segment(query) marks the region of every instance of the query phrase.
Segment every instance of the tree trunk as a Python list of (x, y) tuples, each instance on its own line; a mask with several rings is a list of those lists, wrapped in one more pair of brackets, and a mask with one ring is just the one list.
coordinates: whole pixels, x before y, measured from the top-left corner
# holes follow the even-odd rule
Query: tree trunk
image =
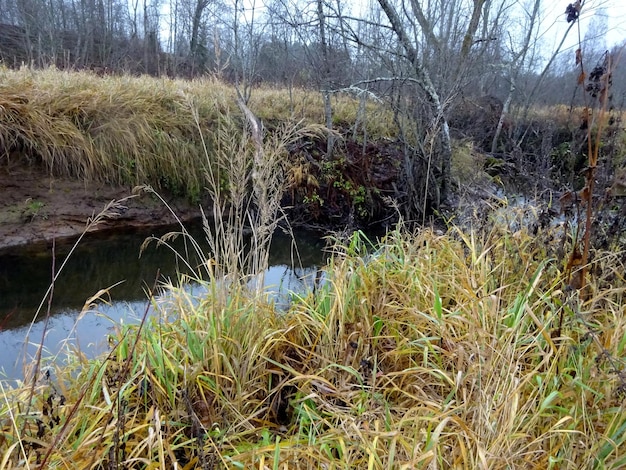
[[(321, 85), (324, 103), (326, 125), (329, 130), (332, 130), (332, 107), (330, 95), (330, 71), (328, 47), (327, 43), (325, 17), (322, 0), (317, 0), (317, 12), (319, 24), (319, 31), (321, 44), (322, 60), (322, 70)], [(331, 160), (334, 146), (334, 139), (332, 133), (329, 131), (327, 142), (326, 160)]]
[(515, 79), (512, 74), (510, 85), (509, 92), (505, 101), (503, 105), (502, 109), (496, 129), (493, 139), (491, 147), (491, 153), (496, 153), (499, 139), (502, 131), (505, 119), (509, 112), (510, 107), (515, 89)]
[(190, 52), (192, 64), (192, 74), (196, 72), (196, 69), (199, 64), (199, 35), (203, 12), (208, 5), (208, 0), (197, 0), (192, 20), (192, 26), (190, 42)]
[(478, 27), (481, 15), (483, 5), (484, 5), (486, 0), (474, 0), (474, 4), (472, 14), (468, 28), (464, 38), (461, 50), (461, 61), (465, 60), (469, 54), (472, 45), (474, 41), (474, 36)]
[[(432, 129), (437, 129), (441, 147), (438, 157), (438, 161), (441, 173), (440, 188), (440, 197), (442, 201), (446, 201), (449, 196), (451, 178), (450, 173), (451, 151), (451, 142), (448, 123), (444, 113), (444, 109), (439, 96), (427, 71), (419, 59), (417, 49), (412, 43), (397, 13), (388, 0), (378, 0), (381, 7), (389, 19), (392, 28), (398, 37), (407, 57), (411, 63), (416, 76), (416, 81), (425, 93), (434, 116), (431, 125)], [(433, 201), (436, 207), (439, 201)]]

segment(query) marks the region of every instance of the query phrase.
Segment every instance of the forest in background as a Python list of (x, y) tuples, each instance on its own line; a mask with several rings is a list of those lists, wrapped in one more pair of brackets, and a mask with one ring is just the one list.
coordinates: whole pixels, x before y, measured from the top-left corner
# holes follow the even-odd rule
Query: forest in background
[[(514, 162), (544, 174), (555, 150), (570, 156), (586, 139), (579, 107), (588, 107), (592, 71), (609, 64), (611, 77), (625, 77), (621, 46), (606, 46), (609, 11), (602, 2), (586, 1), (564, 4), (562, 14), (554, 16), (548, 2), (540, 0), (517, 1), (509, 0), (402, 1), (376, 0), (360, 6), (329, 0), (301, 1), (273, 0), (258, 6), (256, 2), (195, 0), (49, 0), (0, 0), (0, 58), (5, 66), (55, 67), (65, 70), (87, 69), (101, 75), (134, 74), (191, 78), (209, 75), (235, 85), (247, 103), (258, 85), (273, 86), (292, 94), (295, 88), (319, 89), (324, 101), (324, 121), (329, 131), (337, 126), (333, 97), (345, 92), (357, 97), (365, 108), (367, 102), (381, 103), (393, 111), (397, 137), (404, 151), (399, 190), (404, 196), (399, 202), (409, 219), (423, 218), (426, 205), (435, 209), (450, 201), (453, 183), (451, 178), (452, 140), (471, 139), (480, 150), (506, 163)], [(621, 110), (626, 96), (624, 80), (615, 79), (607, 103), (610, 112)], [(326, 159), (331, 161), (337, 144), (331, 133), (326, 144)], [(570, 111), (551, 112), (544, 107), (563, 104)], [(547, 31), (556, 31), (556, 46), (549, 41)], [(564, 114), (570, 123), (562, 128)], [(541, 112), (547, 119), (534, 119)]]
[[(530, 0), (523, 2), (511, 0), (398, 1), (376, 0), (354, 4), (335, 0), (269, 0), (261, 5), (254, 1), (230, 0), (0, 0), (0, 59), (7, 67), (55, 65), (59, 69), (90, 69), (100, 73), (123, 73), (193, 77), (210, 74), (248, 87), (262, 83), (283, 87), (311, 87), (331, 91), (354, 87), (386, 95), (414, 80), (411, 61), (418, 60), (447, 108), (461, 97), (492, 95), (504, 102), (512, 89), (512, 103), (570, 104), (574, 98), (570, 78), (577, 76), (572, 47), (580, 33), (577, 22), (567, 16), (565, 2), (562, 14), (555, 14), (550, 1)], [(607, 49), (616, 54), (622, 44), (607, 44), (609, 10), (602, 1), (578, 1), (582, 32), (582, 51), (588, 64), (598, 61)], [(616, 84), (615, 93), (621, 105), (624, 98), (625, 84)], [(408, 42), (416, 50), (413, 58), (405, 49)], [(393, 9), (399, 22), (395, 27), (389, 14)], [(406, 37), (398, 34), (398, 25), (405, 29)]]

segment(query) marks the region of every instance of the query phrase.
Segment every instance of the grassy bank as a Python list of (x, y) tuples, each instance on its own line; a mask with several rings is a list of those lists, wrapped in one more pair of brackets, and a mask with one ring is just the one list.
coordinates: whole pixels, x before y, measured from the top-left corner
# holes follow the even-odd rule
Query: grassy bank
[(122, 327), (113, 338), (111, 355), (96, 361), (76, 360), (34, 388), (4, 389), (1, 406), (0, 468), (374, 468), (622, 468), (626, 463), (626, 411), (623, 406), (626, 379), (622, 371), (626, 332), (623, 267), (616, 254), (597, 254), (601, 271), (589, 300), (579, 301), (574, 292), (563, 291), (559, 264), (548, 257), (546, 246), (525, 231), (493, 228), (478, 234), (453, 230), (444, 235), (425, 230), (417, 234), (390, 233), (375, 251), (359, 233), (337, 247), (325, 271), (325, 282), (310, 293), (294, 294), (289, 311), (280, 312), (264, 298), (218, 283), (206, 284), (208, 295), (199, 299), (171, 286), (166, 297), (150, 300), (151, 315), (143, 325)]
[[(85, 72), (65, 72), (54, 69), (38, 70), (23, 69), (18, 71), (0, 68), (0, 162), (15, 163), (25, 158), (34, 163), (42, 162), (52, 174), (129, 185), (147, 184), (195, 199), (199, 198), (205, 184), (206, 166), (212, 164), (219, 130), (233, 128), (241, 131), (243, 118), (235, 102), (235, 92), (233, 88), (210, 78), (191, 81), (124, 76), (98, 76)], [(284, 90), (261, 89), (256, 91), (248, 105), (257, 116), (269, 123), (293, 122), (324, 123), (323, 103), (319, 93), (292, 90), (289, 94)], [(337, 124), (359, 122), (372, 135), (381, 135), (386, 120), (380, 116), (386, 112), (369, 104), (358, 120), (359, 101), (343, 95), (334, 97), (334, 113)], [(204, 137), (208, 152), (204, 152), (200, 131)]]

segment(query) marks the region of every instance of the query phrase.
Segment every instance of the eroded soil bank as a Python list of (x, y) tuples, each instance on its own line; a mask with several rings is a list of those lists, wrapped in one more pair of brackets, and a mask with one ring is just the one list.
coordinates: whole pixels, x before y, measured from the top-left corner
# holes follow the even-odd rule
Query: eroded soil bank
[[(122, 201), (120, 206), (89, 231), (167, 225), (177, 222), (170, 210), (153, 194), (134, 195), (131, 186), (119, 186), (99, 181), (89, 181), (53, 175), (40, 163), (31, 163), (24, 155), (0, 163), (0, 252), (14, 246), (79, 236), (85, 229), (89, 221), (113, 201)], [(384, 199), (397, 193), (396, 187), (402, 156), (396, 144), (385, 141), (369, 143), (365, 146), (359, 146), (348, 140), (333, 162), (324, 162), (323, 157), (326, 145), (321, 139), (313, 139), (290, 149), (290, 160), (286, 175), (288, 186), (282, 202), (292, 226), (320, 230), (333, 230), (348, 227), (368, 227), (371, 231), (386, 222), (390, 223), (395, 211)], [(187, 197), (172, 197), (157, 189), (176, 215), (183, 221), (201, 217), (200, 204), (192, 204)], [(201, 206), (206, 207), (209, 201), (203, 201)]]
[[(154, 197), (148, 194), (133, 196), (132, 188), (115, 186), (99, 182), (87, 182), (61, 177), (53, 177), (38, 165), (1, 165), (0, 173), (0, 251), (5, 251), (14, 246), (56, 239), (76, 237), (85, 230), (89, 219), (97, 215), (112, 201), (122, 201), (121, 206), (114, 210), (91, 230), (101, 230), (171, 224), (175, 222), (174, 217), (163, 204)], [(167, 200), (178, 217), (185, 221), (200, 215), (199, 208), (183, 200)]]

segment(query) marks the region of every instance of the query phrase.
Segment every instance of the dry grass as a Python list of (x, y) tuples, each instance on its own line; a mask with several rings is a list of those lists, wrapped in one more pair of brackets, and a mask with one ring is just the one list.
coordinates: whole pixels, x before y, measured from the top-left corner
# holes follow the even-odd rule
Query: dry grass
[[(325, 123), (324, 110), (321, 95), (304, 89), (295, 89), (288, 92), (284, 89), (266, 88), (261, 88), (253, 94), (249, 104), (251, 108), (262, 119), (271, 122), (281, 122), (302, 119), (308, 122)], [(362, 95), (356, 98), (353, 94), (337, 93), (332, 96), (333, 124), (338, 128), (354, 130), (356, 124), (357, 135), (365, 129), (367, 135), (377, 137), (394, 137), (397, 133), (392, 113), (375, 98)]]
[[(54, 69), (36, 70), (24, 69), (17, 71), (1, 68), (0, 73), (0, 162), (26, 156), (34, 162), (42, 162), (53, 174), (132, 185), (147, 184), (197, 199), (203, 190), (207, 168), (206, 155), (191, 108), (195, 109), (211, 162), (216, 151), (217, 131), (225, 120), (233, 120), (238, 128), (243, 118), (235, 103), (235, 94), (232, 88), (211, 78), (189, 81), (127, 76), (98, 76), (85, 72), (65, 72)], [(255, 91), (250, 107), (260, 118), (270, 123), (306, 121), (310, 124), (323, 123), (323, 104), (319, 93), (296, 91), (290, 96), (283, 90), (262, 89)], [(337, 119), (342, 122), (355, 122), (359, 107), (358, 101), (341, 95), (335, 105)], [(362, 126), (367, 122), (369, 134), (385, 132), (380, 114), (386, 112), (369, 104), (367, 119), (361, 119)]]
[[(494, 227), (487, 232), (436, 234), (428, 230), (412, 235), (394, 231), (374, 249), (360, 232), (338, 246), (325, 272), (325, 282), (313, 292), (294, 295), (289, 312), (279, 312), (262, 297), (233, 287), (227, 295), (212, 295), (215, 285), (207, 285), (208, 296), (197, 299), (170, 285), (167, 296), (151, 300), (152, 315), (144, 326), (126, 326), (118, 332), (110, 358), (93, 361), (76, 360), (54, 381), (57, 391), (53, 395), (51, 381), (38, 386), (32, 416), (21, 415), (27, 395), (23, 388), (4, 392), (0, 468), (36, 467), (45, 460), (47, 468), (479, 468), (622, 468), (626, 463), (623, 361), (626, 333), (624, 314), (624, 267), (617, 254), (600, 257), (604, 271), (613, 275), (610, 287), (597, 289), (591, 299), (582, 304), (570, 293), (561, 291), (562, 275), (556, 262), (545, 257), (546, 249), (525, 231)], [(60, 420), (41, 431), (35, 422), (47, 422), (55, 415)]]
[(198, 196), (203, 183), (204, 157), (198, 142), (197, 132), (185, 94), (205, 86), (200, 105), (207, 126), (217, 121), (229, 106), (227, 89), (217, 83), (188, 83), (146, 78), (116, 77), (99, 78), (84, 72), (63, 72), (52, 69), (33, 71), (24, 69), (20, 71), (2, 71), (0, 142), (5, 152), (14, 150), (14, 155), (24, 154), (36, 161), (40, 159), (52, 173), (129, 185), (152, 183), (194, 197)]
[[(543, 123), (543, 126), (551, 126), (556, 130), (561, 130), (575, 132), (579, 129), (586, 115), (584, 107), (580, 106), (574, 107), (560, 104), (562, 105), (540, 106), (534, 106), (530, 108), (527, 118), (529, 122)], [(618, 126), (623, 136), (624, 124), (626, 121), (626, 112), (618, 109), (611, 109), (610, 116), (615, 120), (622, 124)]]
[[(563, 262), (552, 258), (550, 227), (531, 234), (525, 212), (503, 209), (479, 230), (453, 228), (446, 234), (425, 230), (411, 234), (400, 227), (374, 246), (359, 232), (334, 246), (333, 256), (313, 292), (293, 293), (288, 311), (281, 311), (247, 280), (263, 270), (286, 178), (279, 163), (290, 141), (316, 129), (288, 126), (260, 143), (253, 132), (241, 132), (225, 93), (210, 99), (196, 90), (215, 82), (175, 82), (111, 77), (97, 83), (109, 92), (78, 93), (95, 80), (91, 75), (67, 74), (67, 86), (85, 102), (106, 95), (118, 105), (106, 109), (133, 114), (118, 101), (118, 93), (145, 80), (145, 94), (131, 93), (138, 101), (162, 82), (161, 102), (177, 111), (167, 116), (186, 113), (186, 131), (198, 137), (202, 177), (208, 184), (214, 204), (216, 226), (208, 234), (212, 248), (200, 269), (206, 270), (203, 295), (195, 296), (169, 283), (161, 296), (149, 294), (144, 317), (138, 325), (115, 326), (110, 355), (90, 361), (75, 353), (53, 376), (9, 389), (0, 381), (0, 470), (18, 468), (164, 468), (328, 468), (342, 469), (483, 468), (623, 468), (626, 463), (626, 412), (623, 405), (626, 383), (623, 359), (626, 347), (624, 253), (595, 253), (595, 282), (584, 302), (564, 287)], [(103, 162), (55, 154), (56, 134), (50, 133), (50, 164), (86, 173)], [(43, 71), (32, 96), (43, 99), (47, 74), (51, 90), (59, 86), (59, 72)], [(247, 225), (258, 243), (253, 258), (242, 258)], [(6, 117), (32, 116), (27, 112), (8, 112), (18, 99), (3, 104)], [(29, 72), (21, 71), (21, 83), (5, 80), (6, 86), (26, 87)], [(28, 124), (13, 125), (28, 137)], [(147, 97), (143, 107), (158, 111)], [(96, 117), (104, 102), (90, 108)]]

